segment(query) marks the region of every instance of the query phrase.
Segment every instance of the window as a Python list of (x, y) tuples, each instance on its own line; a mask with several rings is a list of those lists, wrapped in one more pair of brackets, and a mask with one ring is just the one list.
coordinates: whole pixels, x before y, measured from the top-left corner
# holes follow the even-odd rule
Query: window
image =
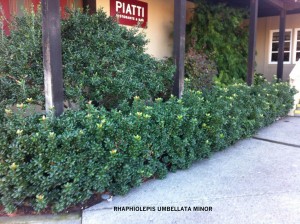
[(295, 37), (294, 41), (295, 39), (294, 54), (294, 63), (296, 63), (300, 58), (300, 29), (295, 29)]
[[(271, 30), (271, 36), (270, 34), (271, 39), (270, 44), (271, 42), (270, 51), (271, 49), (270, 54), (269, 63), (272, 64), (277, 64), (278, 60), (279, 39), (279, 31), (277, 30)], [(292, 34), (292, 30), (287, 30), (285, 31), (284, 46), (284, 63), (291, 63), (291, 46), (292, 42), (291, 40)]]

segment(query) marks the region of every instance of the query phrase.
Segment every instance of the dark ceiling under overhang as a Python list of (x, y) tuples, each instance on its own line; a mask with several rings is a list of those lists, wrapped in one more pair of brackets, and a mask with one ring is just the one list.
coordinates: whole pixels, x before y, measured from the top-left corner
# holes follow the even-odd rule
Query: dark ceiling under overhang
[[(259, 3), (258, 16), (261, 17), (273, 16), (280, 15), (280, 7), (277, 6), (280, 5), (275, 3), (280, 3), (286, 7), (287, 9), (287, 14), (293, 14), (300, 13), (300, 0), (297, 2), (294, 0), (259, 0)], [(249, 8), (250, 4), (250, 0), (208, 0), (209, 2), (216, 3), (223, 3), (229, 6), (236, 7), (245, 8)], [(197, 0), (192, 1), (197, 3)]]

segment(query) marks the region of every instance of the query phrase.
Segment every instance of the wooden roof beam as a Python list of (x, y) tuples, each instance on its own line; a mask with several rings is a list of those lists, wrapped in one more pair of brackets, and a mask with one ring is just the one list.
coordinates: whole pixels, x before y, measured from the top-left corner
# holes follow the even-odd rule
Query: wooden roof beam
[(295, 2), (299, 4), (297, 5), (290, 5), (286, 6), (286, 10), (289, 11), (295, 10), (300, 8), (300, 2)]
[(284, 9), (285, 7), (285, 5), (282, 1), (278, 0), (265, 0), (268, 2), (272, 5), (279, 9)]

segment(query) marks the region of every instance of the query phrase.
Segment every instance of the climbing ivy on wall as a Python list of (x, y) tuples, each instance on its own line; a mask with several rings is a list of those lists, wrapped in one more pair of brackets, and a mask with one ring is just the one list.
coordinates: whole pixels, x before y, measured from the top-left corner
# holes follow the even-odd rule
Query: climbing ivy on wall
[(218, 71), (218, 76), (217, 80), (224, 84), (228, 84), (237, 79), (241, 79), (245, 80), (246, 76), (247, 64), (248, 38), (248, 31), (246, 19), (248, 18), (248, 13), (246, 10), (229, 7), (224, 4), (215, 4), (211, 3), (206, 0), (198, 0), (194, 13), (194, 15), (187, 29), (187, 37), (188, 49), (193, 48), (208, 55), (216, 63)]

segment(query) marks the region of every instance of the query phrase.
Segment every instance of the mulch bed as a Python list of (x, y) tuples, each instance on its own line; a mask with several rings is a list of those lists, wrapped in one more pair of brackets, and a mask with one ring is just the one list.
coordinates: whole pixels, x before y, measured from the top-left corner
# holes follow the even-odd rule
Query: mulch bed
[[(65, 214), (81, 212), (83, 210), (93, 206), (101, 202), (106, 201), (101, 197), (103, 194), (110, 195), (112, 194), (109, 192), (103, 192), (101, 193), (95, 193), (91, 198), (84, 202), (70, 207), (59, 213), (54, 213), (51, 211), (51, 207), (49, 207), (40, 212), (36, 212), (30, 205), (26, 206), (22, 206), (18, 207), (16, 211), (12, 213), (9, 214), (5, 212), (4, 208), (5, 207), (0, 204), (0, 217), (13, 217), (29, 215), (39, 215), (60, 214)], [(155, 179), (157, 178), (155, 177), (152, 177), (148, 178), (144, 178), (142, 182), (144, 183), (150, 180)]]
[[(26, 205), (18, 207), (18, 209), (13, 213), (9, 213), (11, 214), (6, 213), (3, 206), (1, 204), (0, 206), (0, 217), (12, 217), (30, 215), (45, 215), (54, 214), (51, 210), (51, 208), (49, 207), (40, 212), (36, 212), (30, 205), (26, 206)], [(89, 199), (85, 202), (84, 203), (80, 203), (76, 205), (70, 207), (59, 213), (57, 214), (64, 214), (81, 212), (81, 211), (99, 203), (103, 201), (103, 199), (101, 197), (102, 194), (100, 193), (96, 194), (95, 194)]]

